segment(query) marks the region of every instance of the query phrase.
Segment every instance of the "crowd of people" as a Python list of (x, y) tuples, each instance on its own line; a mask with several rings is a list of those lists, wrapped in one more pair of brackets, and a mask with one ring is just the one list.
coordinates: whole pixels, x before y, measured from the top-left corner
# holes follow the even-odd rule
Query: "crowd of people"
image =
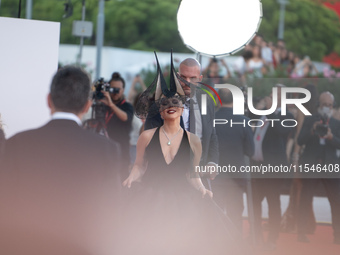
[[(234, 71), (244, 82), (247, 76), (257, 78), (261, 78), (265, 76), (270, 76), (274, 71), (279, 71), (280, 75), (284, 75), (285, 77), (296, 78), (304, 78), (316, 76), (318, 72), (313, 63), (308, 56), (302, 56), (286, 48), (285, 40), (279, 39), (275, 45), (272, 41), (267, 42), (259, 33), (250, 44), (246, 45), (240, 58), (236, 60), (233, 66)], [(230, 77), (232, 74), (228, 73)]]
[[(237, 170), (244, 166), (282, 166), (308, 164), (312, 166), (333, 166), (336, 172), (340, 163), (340, 120), (334, 118), (335, 97), (327, 90), (318, 95), (315, 85), (305, 85), (312, 97), (304, 106), (313, 115), (305, 116), (297, 105), (289, 105), (287, 110), (281, 108), (281, 92), (285, 85), (274, 83), (272, 93), (263, 97), (256, 103), (255, 108), (261, 110), (274, 109), (270, 115), (233, 115), (234, 97), (231, 90), (224, 88), (217, 91), (222, 104), (216, 108), (213, 100), (206, 99), (206, 113), (202, 115), (201, 108), (203, 90), (195, 89), (204, 77), (217, 84), (229, 77), (228, 65), (221, 61), (228, 74), (220, 78), (218, 62), (212, 59), (208, 67), (201, 72), (201, 65), (196, 59), (188, 58), (181, 62), (177, 74), (171, 59), (170, 84), (166, 83), (158, 63), (156, 80), (147, 88), (140, 76), (136, 76), (125, 99), (125, 80), (115, 71), (108, 83), (111, 89), (102, 91), (103, 97), (95, 100), (104, 107), (104, 136), (82, 128), (82, 119), (93, 103), (89, 76), (81, 69), (69, 66), (61, 68), (55, 75), (51, 83), (48, 104), (52, 120), (41, 128), (22, 132), (5, 141), (0, 121), (0, 158), (2, 166), (0, 182), (1, 214), (1, 249), (9, 254), (19, 254), (28, 249), (44, 252), (56, 246), (68, 248), (74, 254), (83, 254), (82, 249), (98, 254), (226, 254), (251, 254), (251, 247), (259, 246), (267, 250), (274, 250), (281, 231), (297, 231), (297, 241), (309, 242), (307, 235), (314, 231), (315, 221), (312, 208), (314, 187), (320, 180), (324, 184), (331, 207), (334, 236), (334, 244), (340, 245), (340, 180), (326, 175), (286, 175), (284, 179), (273, 176), (260, 176), (246, 173), (236, 176), (226, 172), (217, 172), (218, 166), (234, 165)], [(256, 35), (253, 45), (246, 47), (243, 56), (245, 66), (239, 69), (240, 76), (250, 71), (260, 78), (273, 68), (283, 67), (290, 73), (310, 73), (312, 66), (308, 59), (299, 60), (286, 50), (283, 41), (279, 41), (276, 47)], [(282, 217), (280, 199), (282, 187), (291, 185), (290, 205)], [(269, 210), (267, 240), (263, 236), (262, 201), (267, 198)], [(244, 192), (247, 196), (250, 233), (243, 233)], [(256, 125), (213, 125), (215, 119), (226, 119), (234, 123), (247, 123), (255, 119)], [(282, 121), (294, 119), (298, 122), (296, 127), (281, 125)], [(49, 239), (46, 246), (39, 246), (40, 238)], [(210, 171), (195, 171), (199, 165)], [(19, 247), (15, 244), (18, 240), (25, 244)], [(137, 84), (141, 86), (143, 93), (138, 93)], [(250, 235), (245, 241), (243, 235)], [(29, 236), (30, 244), (25, 242)], [(277, 105), (271, 106), (277, 99)]]

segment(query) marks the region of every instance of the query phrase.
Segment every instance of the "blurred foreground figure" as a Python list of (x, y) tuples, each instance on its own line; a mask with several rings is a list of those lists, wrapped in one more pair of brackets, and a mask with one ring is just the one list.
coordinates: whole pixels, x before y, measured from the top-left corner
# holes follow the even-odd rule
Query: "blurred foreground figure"
[(17, 134), (7, 141), (4, 157), (4, 167), (1, 167), (0, 190), (1, 205), (0, 216), (0, 238), (6, 245), (0, 244), (0, 254), (53, 254), (59, 249), (61, 254), (83, 254), (114, 254), (112, 248), (114, 237), (115, 217), (118, 213), (120, 181), (117, 175), (118, 153), (116, 145), (101, 136), (82, 129), (80, 120), (91, 105), (90, 94), (90, 77), (79, 68), (71, 67), (65, 67), (57, 72), (53, 78), (48, 97), (48, 104), (53, 119), (42, 127)]

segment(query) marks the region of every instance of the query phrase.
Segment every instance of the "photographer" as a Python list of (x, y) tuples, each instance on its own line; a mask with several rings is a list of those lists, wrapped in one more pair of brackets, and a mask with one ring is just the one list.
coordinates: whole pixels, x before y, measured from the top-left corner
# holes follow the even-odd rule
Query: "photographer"
[(125, 82), (118, 72), (114, 72), (109, 82), (110, 88), (114, 88), (113, 92), (103, 91), (104, 98), (99, 101), (103, 103), (108, 107), (105, 116), (105, 122), (109, 138), (120, 144), (121, 150), (122, 159), (121, 163), (122, 167), (121, 172), (122, 176), (120, 177), (124, 178), (128, 176), (128, 167), (130, 162), (129, 147), (129, 134), (131, 129), (131, 125), (133, 116), (133, 106), (125, 100), (124, 96)]
[[(309, 167), (314, 167), (320, 163), (321, 167), (332, 165), (335, 166), (340, 163), (335, 150), (340, 149), (340, 122), (332, 117), (334, 101), (334, 96), (329, 92), (323, 92), (319, 98), (318, 113), (311, 116), (306, 117), (301, 130), (297, 143), (301, 146), (305, 145), (305, 149), (301, 159), (300, 165), (308, 164)], [(300, 202), (298, 210), (298, 241), (303, 242), (310, 242), (306, 235), (308, 228), (307, 215), (313, 199), (313, 193), (318, 182), (322, 181), (325, 186), (328, 198), (331, 206), (333, 230), (334, 230), (334, 244), (340, 244), (340, 179), (327, 177), (325, 172), (308, 171), (301, 176), (302, 188), (300, 198)]]

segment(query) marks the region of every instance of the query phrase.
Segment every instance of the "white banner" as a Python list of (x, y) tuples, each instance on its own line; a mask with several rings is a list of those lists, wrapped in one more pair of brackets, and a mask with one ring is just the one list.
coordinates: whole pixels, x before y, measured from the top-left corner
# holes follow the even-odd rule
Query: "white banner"
[(47, 104), (47, 96), (52, 76), (57, 71), (58, 63), (59, 38), (60, 32), (60, 23), (21, 19), (7, 18), (0, 17), (0, 112), (7, 138), (18, 132), (43, 125), (49, 120), (49, 110)]

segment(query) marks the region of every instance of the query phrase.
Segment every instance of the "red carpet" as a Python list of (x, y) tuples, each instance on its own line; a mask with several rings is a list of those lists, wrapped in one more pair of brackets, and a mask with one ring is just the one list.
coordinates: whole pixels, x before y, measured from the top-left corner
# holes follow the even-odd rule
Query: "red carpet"
[[(305, 243), (297, 242), (297, 237), (296, 233), (281, 233), (278, 241), (276, 249), (272, 251), (266, 251), (259, 247), (255, 247), (251, 250), (253, 251), (251, 255), (260, 255), (264, 254), (277, 255), (340, 255), (340, 245), (333, 244), (333, 230), (331, 225), (322, 225), (318, 224), (315, 233), (312, 235), (308, 235), (309, 240), (310, 238), (310, 243)], [(248, 221), (244, 221), (244, 232), (246, 236), (249, 232), (249, 226)], [(265, 231), (265, 236), (267, 233)]]

